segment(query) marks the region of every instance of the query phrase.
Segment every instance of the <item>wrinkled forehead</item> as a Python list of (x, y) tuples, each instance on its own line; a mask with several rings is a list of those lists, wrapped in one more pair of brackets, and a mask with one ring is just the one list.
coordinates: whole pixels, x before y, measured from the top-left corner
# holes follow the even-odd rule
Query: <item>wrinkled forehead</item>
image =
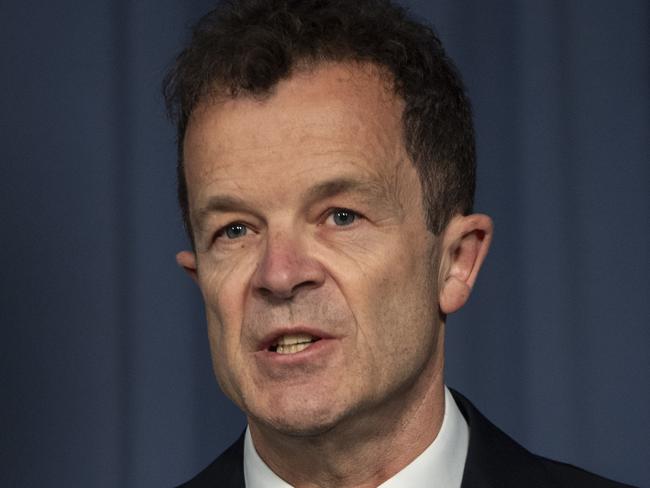
[[(200, 100), (193, 110), (189, 119), (184, 141), (185, 150), (196, 140), (191, 138), (197, 125), (205, 124), (208, 119), (214, 122), (220, 120), (213, 115), (222, 112), (222, 119), (228, 118), (229, 126), (212, 126), (223, 131), (226, 138), (239, 127), (233, 124), (237, 112), (245, 116), (254, 111), (261, 122), (273, 117), (273, 123), (297, 121), (330, 122), (323, 117), (327, 111), (331, 118), (335, 115), (362, 119), (364, 125), (381, 124), (389, 129), (396, 124), (400, 124), (404, 105), (402, 98), (395, 94), (391, 76), (387, 71), (371, 63), (348, 62), (342, 63), (327, 62), (302, 66), (288, 78), (280, 81), (265, 94), (250, 94), (242, 93), (236, 96), (228, 96), (217, 86)], [(253, 127), (247, 127), (254, 134)]]
[(192, 115), (184, 141), (184, 162), (189, 187), (237, 171), (249, 171), (266, 165), (272, 171), (287, 171), (301, 167), (307, 168), (318, 159), (325, 161), (327, 153), (335, 160), (338, 152), (340, 157), (370, 163), (366, 169), (392, 173), (396, 163), (407, 157), (404, 150), (402, 118), (404, 103), (393, 91), (390, 83), (375, 65), (352, 63), (328, 63), (301, 70), (278, 84), (270, 95), (264, 97), (240, 96), (235, 98), (207, 97), (198, 105)]

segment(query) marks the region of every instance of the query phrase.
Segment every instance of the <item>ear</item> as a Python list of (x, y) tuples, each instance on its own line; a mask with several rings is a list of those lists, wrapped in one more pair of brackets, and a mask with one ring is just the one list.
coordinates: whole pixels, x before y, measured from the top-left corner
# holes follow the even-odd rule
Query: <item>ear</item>
[(447, 314), (457, 311), (467, 302), (481, 266), (487, 254), (493, 233), (493, 224), (491, 218), (486, 215), (477, 214), (466, 216), (455, 215), (447, 226), (443, 235), (440, 273), (439, 280), (439, 306), (442, 313)]
[(177, 253), (176, 258), (177, 264), (184, 269), (189, 276), (196, 282), (198, 282), (196, 256), (194, 252), (185, 250)]

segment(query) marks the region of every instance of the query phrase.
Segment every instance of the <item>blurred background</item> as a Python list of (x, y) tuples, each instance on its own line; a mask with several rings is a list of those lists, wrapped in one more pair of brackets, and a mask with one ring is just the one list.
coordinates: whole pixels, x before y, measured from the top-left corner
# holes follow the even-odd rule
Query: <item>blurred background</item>
[[(1, 329), (0, 485), (10, 487), (171, 487), (191, 477), (240, 434), (244, 418), (221, 394), (212, 375), (202, 307), (196, 288), (175, 265), (174, 252), (187, 246), (175, 202), (175, 132), (164, 116), (160, 87), (162, 76), (189, 33), (188, 27), (213, 4), (203, 0), (124, 0), (62, 1), (25, 0), (21, 2), (0, 1), (0, 105)], [(477, 209), (495, 217), (495, 243), (469, 305), (448, 322), (448, 384), (464, 393), (497, 425), (532, 450), (635, 485), (650, 486), (650, 93), (650, 4), (645, 0), (537, 0), (402, 1), (417, 16), (433, 23), (464, 76), (475, 110), (479, 159)]]

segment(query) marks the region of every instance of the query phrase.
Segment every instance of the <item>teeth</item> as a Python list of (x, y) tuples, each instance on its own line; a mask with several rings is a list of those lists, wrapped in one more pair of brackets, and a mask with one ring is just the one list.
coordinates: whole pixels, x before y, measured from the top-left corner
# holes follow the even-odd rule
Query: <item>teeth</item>
[(284, 354), (294, 354), (303, 350), (307, 348), (312, 343), (311, 342), (305, 343), (287, 345), (278, 345), (275, 353)]
[(311, 341), (315, 338), (309, 334), (300, 333), (302, 334), (288, 334), (280, 337), (276, 344), (279, 346), (287, 346), (297, 344), (313, 342)]
[(294, 354), (307, 348), (310, 344), (318, 339), (309, 334), (301, 333), (299, 334), (288, 334), (279, 338), (275, 345), (271, 347), (271, 350), (280, 354)]

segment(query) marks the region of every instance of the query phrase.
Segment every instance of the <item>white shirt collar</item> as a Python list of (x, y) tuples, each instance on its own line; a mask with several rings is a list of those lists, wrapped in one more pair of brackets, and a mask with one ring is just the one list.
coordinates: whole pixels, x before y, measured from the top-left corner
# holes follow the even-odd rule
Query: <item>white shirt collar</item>
[[(452, 488), (460, 488), (469, 442), (469, 428), (449, 391), (445, 386), (445, 408), (442, 425), (436, 438), (416, 459), (395, 475), (380, 485), (381, 488), (418, 488), (434, 486), (442, 486)], [(244, 451), (244, 467), (245, 483), (247, 488), (293, 488), (289, 484), (276, 475), (259, 456), (254, 446), (248, 427), (245, 434)]]

